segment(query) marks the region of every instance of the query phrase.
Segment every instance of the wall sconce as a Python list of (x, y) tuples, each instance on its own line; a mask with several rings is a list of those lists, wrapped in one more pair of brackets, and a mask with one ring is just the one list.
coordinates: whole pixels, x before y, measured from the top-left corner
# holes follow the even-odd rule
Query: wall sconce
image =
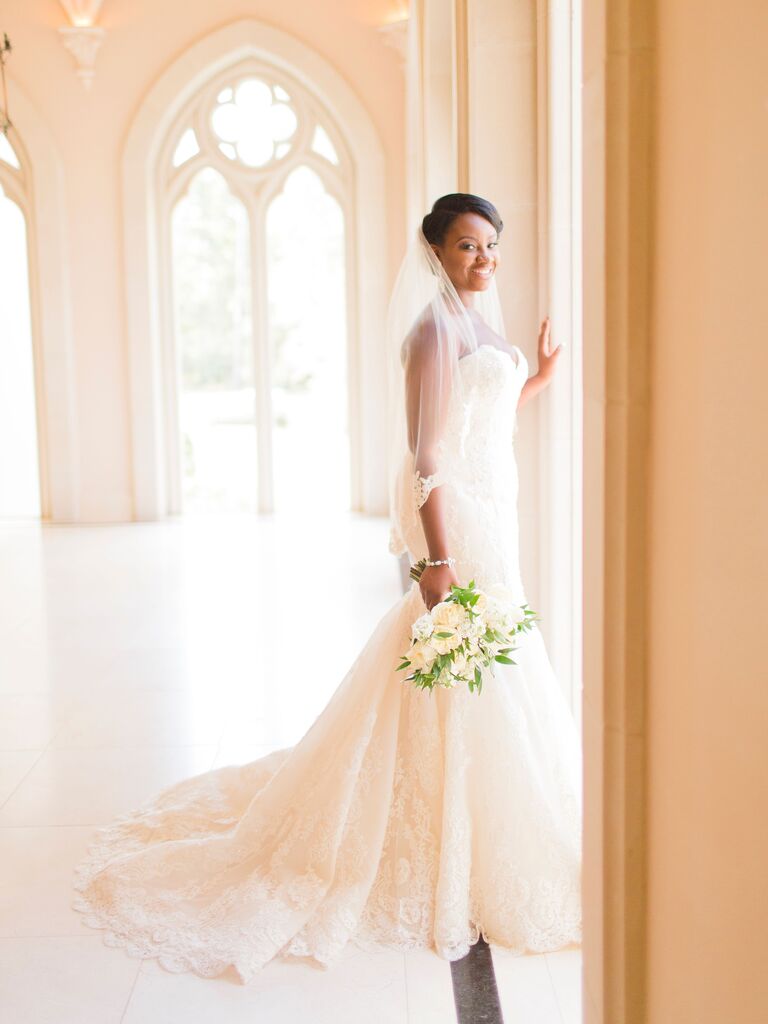
[(95, 26), (94, 23), (104, 0), (59, 0), (70, 21), (70, 26), (60, 28), (59, 32), (65, 47), (74, 57), (77, 68), (76, 73), (85, 88), (90, 89), (95, 72), (94, 67), (96, 55), (103, 41), (105, 34), (104, 29)]

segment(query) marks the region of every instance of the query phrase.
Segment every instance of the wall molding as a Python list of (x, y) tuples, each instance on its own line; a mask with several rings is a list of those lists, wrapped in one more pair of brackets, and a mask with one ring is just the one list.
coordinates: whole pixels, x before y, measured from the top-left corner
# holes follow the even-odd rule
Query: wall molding
[(651, 161), (654, 124), (652, 62), (652, 8), (641, 0), (599, 1), (584, 8), (583, 69), (584, 435), (584, 785), (585, 791), (584, 872), (584, 1024), (644, 1024), (646, 1017), (646, 715), (649, 576), (647, 507), (650, 472), (649, 439), (650, 408), (649, 385), (653, 185)]

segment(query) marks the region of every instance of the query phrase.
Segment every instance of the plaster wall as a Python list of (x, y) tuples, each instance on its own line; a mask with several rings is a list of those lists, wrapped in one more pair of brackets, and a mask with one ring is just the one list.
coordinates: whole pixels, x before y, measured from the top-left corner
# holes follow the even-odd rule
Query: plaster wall
[(766, 285), (768, 146), (768, 8), (762, 1), (677, 0), (657, 5), (657, 102), (653, 276), (655, 293), (651, 371), (651, 441), (648, 741), (648, 1022), (654, 1024), (737, 1022), (755, 1024), (768, 1020), (768, 873), (768, 671), (764, 649), (768, 560), (768, 436), (765, 395), (768, 372), (768, 292)]

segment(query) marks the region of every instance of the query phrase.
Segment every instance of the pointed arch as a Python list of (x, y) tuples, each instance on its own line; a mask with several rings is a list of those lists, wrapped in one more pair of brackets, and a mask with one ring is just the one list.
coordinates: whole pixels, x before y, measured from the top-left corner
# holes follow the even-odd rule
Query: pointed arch
[(14, 189), (14, 199), (20, 200), (27, 230), (30, 314), (34, 357), (42, 518), (60, 522), (76, 522), (79, 514), (79, 465), (76, 422), (76, 399), (74, 365), (74, 346), (70, 311), (63, 164), (47, 124), (19, 84), (11, 79), (14, 105), (14, 126), (8, 134), (19, 160), (18, 188)]
[(146, 94), (130, 127), (123, 156), (123, 186), (128, 348), (134, 506), (134, 518), (145, 521), (164, 517), (169, 510), (168, 461), (169, 431), (164, 409), (163, 378), (169, 370), (162, 340), (169, 332), (167, 305), (163, 300), (165, 253), (157, 216), (161, 192), (160, 159), (181, 111), (208, 82), (252, 57), (292, 76), (321, 104), (342, 136), (353, 166), (350, 225), (347, 237), (349, 275), (348, 300), (351, 435), (353, 443), (353, 507), (361, 511), (381, 511), (386, 505), (381, 475), (374, 467), (384, 446), (383, 410), (361, 399), (364, 394), (376, 394), (377, 382), (386, 377), (382, 333), (386, 310), (386, 220), (384, 206), (384, 153), (372, 120), (350, 86), (327, 60), (292, 35), (253, 19), (242, 19), (214, 31), (173, 61)]

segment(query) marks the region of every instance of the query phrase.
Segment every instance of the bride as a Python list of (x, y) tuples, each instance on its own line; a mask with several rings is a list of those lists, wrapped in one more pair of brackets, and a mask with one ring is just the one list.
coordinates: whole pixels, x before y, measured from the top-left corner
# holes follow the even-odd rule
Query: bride
[(76, 873), (76, 907), (88, 925), (105, 930), (105, 941), (139, 957), (156, 957), (164, 968), (213, 977), (231, 968), (243, 984), (274, 957), (308, 957), (330, 966), (348, 942), (363, 947), (430, 948), (447, 960), (462, 958), (480, 937), (519, 953), (552, 951), (580, 940), (581, 789), (579, 737), (536, 625), (520, 635), (513, 665), (499, 664), (479, 694), (465, 688), (417, 690), (395, 670), (410, 642), (412, 622), (450, 593), (451, 584), (504, 587), (520, 605), (526, 601), (518, 563), (516, 409), (549, 382), (561, 349), (551, 347), (546, 319), (538, 338), (538, 373), (529, 377), (524, 353), (504, 337), (495, 279), (502, 222), (494, 205), (472, 194), (451, 194), (437, 200), (408, 248), (391, 300), (387, 334), (391, 368), (390, 551), (429, 561), (418, 581), (381, 618), (321, 714), (297, 744), (243, 765), (222, 766), (170, 786), (98, 831)]

